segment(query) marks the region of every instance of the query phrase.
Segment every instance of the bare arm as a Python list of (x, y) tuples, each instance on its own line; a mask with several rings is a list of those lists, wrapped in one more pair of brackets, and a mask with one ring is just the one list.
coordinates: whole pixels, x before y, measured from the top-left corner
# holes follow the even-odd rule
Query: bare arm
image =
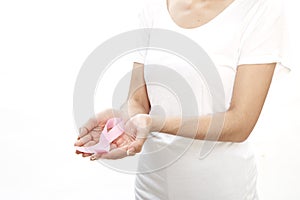
[[(109, 109), (103, 111), (98, 113), (95, 117), (90, 118), (80, 129), (80, 133), (76, 142), (75, 141), (75, 146), (91, 146), (98, 143), (101, 132), (108, 119), (115, 117), (121, 117), (126, 121), (136, 114), (148, 114), (150, 109), (150, 104), (148, 98), (144, 76), (144, 64), (134, 62), (133, 67), (130, 85), (128, 96), (127, 100), (122, 107), (121, 110)], [(118, 145), (123, 143), (127, 138), (125, 134), (123, 137), (119, 137), (116, 141)], [(91, 160), (95, 160), (101, 156), (100, 154), (94, 154), (91, 158)], [(84, 153), (77, 151), (75, 153), (82, 154), (84, 157), (92, 155), (89, 153)]]
[[(101, 156), (101, 158), (110, 159), (118, 159), (126, 156), (125, 150), (130, 155), (140, 152), (149, 132), (157, 131), (179, 136), (194, 138), (200, 140), (214, 140), (228, 142), (242, 142), (248, 138), (258, 119), (261, 111), (270, 86), (272, 78), (274, 72), (275, 64), (272, 64), (248, 65), (239, 66), (236, 76), (234, 85), (233, 94), (230, 107), (226, 112), (203, 116), (185, 118), (177, 117), (162, 118), (159, 116), (151, 116), (147, 114), (150, 110), (150, 106), (144, 81), (142, 74), (137, 73), (132, 78), (132, 83), (142, 82), (143, 87), (131, 87), (128, 100), (131, 114), (133, 114), (128, 123), (128, 127), (135, 128), (136, 137), (124, 141), (120, 140), (122, 144), (118, 145), (125, 148), (119, 151), (115, 150)], [(221, 120), (222, 124), (218, 137), (207, 137), (207, 135), (216, 135), (214, 131), (219, 129), (214, 126), (213, 119)], [(138, 65), (135, 67), (141, 67), (144, 65)], [(196, 131), (196, 134), (190, 134)], [(97, 160), (100, 156), (96, 156)], [(221, 123), (215, 123), (218, 125)]]
[(131, 117), (137, 114), (148, 114), (150, 110), (150, 104), (148, 98), (147, 90), (144, 78), (144, 64), (140, 63), (134, 62), (133, 67), (130, 85), (127, 101), (122, 108), (122, 111), (126, 112), (130, 118)]
[[(150, 130), (162, 132), (175, 135), (180, 135), (186, 137), (195, 137), (195, 139), (204, 140), (208, 131), (213, 117), (223, 116), (225, 117), (222, 126), (220, 134), (217, 140), (219, 141), (236, 142), (242, 142), (248, 138), (254, 127), (259, 117), (269, 89), (276, 64), (272, 62), (272, 64), (242, 65), (238, 67), (234, 85), (233, 94), (230, 107), (226, 112), (217, 114), (191, 118), (183, 119), (183, 120), (179, 117), (172, 117), (168, 118), (163, 121), (159, 116), (152, 116), (152, 124)], [(195, 130), (191, 130), (197, 122), (199, 126), (194, 136), (189, 134)], [(213, 126), (211, 130), (215, 130)]]

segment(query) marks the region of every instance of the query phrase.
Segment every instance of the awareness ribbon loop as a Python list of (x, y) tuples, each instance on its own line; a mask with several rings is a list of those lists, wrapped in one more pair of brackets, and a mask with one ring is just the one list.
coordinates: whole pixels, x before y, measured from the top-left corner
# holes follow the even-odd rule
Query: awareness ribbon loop
[(124, 121), (120, 118), (112, 118), (107, 121), (103, 130), (100, 136), (99, 142), (96, 144), (92, 146), (85, 147), (81, 146), (82, 147), (76, 147), (77, 150), (81, 152), (88, 153), (104, 153), (109, 152), (110, 148), (110, 144), (117, 138), (124, 133)]

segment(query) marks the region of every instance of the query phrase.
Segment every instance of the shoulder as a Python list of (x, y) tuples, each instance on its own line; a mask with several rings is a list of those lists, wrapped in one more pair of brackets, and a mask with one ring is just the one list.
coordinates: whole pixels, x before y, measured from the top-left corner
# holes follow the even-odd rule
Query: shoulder
[(273, 23), (284, 16), (284, 11), (283, 0), (239, 0), (242, 1), (244, 5), (244, 9), (248, 11), (245, 12), (244, 25), (248, 27), (255, 26), (260, 26), (262, 29), (264, 24), (269, 23)]
[(267, 15), (269, 15), (269, 17), (277, 17), (282, 15), (284, 6), (283, 5), (283, 0), (259, 0), (259, 4), (261, 12), (267, 16), (268, 17)]
[(236, 0), (234, 1), (239, 1), (239, 9), (240, 9), (249, 14), (266, 14), (277, 15), (281, 13), (283, 9), (283, 0)]

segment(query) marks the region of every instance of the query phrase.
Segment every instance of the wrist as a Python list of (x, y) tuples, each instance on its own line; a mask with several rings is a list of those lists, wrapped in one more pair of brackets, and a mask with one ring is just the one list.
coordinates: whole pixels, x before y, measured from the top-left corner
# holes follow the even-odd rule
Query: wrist
[(132, 120), (141, 127), (145, 128), (149, 130), (149, 132), (161, 132), (163, 128), (165, 123), (165, 119), (161, 117), (156, 115), (142, 114), (138, 114), (134, 116), (130, 119)]
[(153, 132), (162, 132), (162, 130), (164, 126), (164, 118), (163, 118), (159, 116), (153, 115), (149, 115), (151, 118), (151, 122), (150, 131)]

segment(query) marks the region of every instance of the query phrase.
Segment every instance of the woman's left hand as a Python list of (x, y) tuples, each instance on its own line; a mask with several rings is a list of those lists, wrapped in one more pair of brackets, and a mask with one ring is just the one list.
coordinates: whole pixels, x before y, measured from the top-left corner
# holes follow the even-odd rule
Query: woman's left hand
[(145, 142), (148, 136), (151, 129), (152, 120), (150, 115), (144, 114), (137, 114), (128, 120), (125, 125), (125, 133), (115, 140), (113, 143), (117, 147), (106, 153), (99, 154), (95, 154), (91, 156), (91, 160), (104, 159), (119, 159), (123, 158), (127, 156), (132, 156), (136, 154), (137, 153), (141, 152), (143, 145)]

